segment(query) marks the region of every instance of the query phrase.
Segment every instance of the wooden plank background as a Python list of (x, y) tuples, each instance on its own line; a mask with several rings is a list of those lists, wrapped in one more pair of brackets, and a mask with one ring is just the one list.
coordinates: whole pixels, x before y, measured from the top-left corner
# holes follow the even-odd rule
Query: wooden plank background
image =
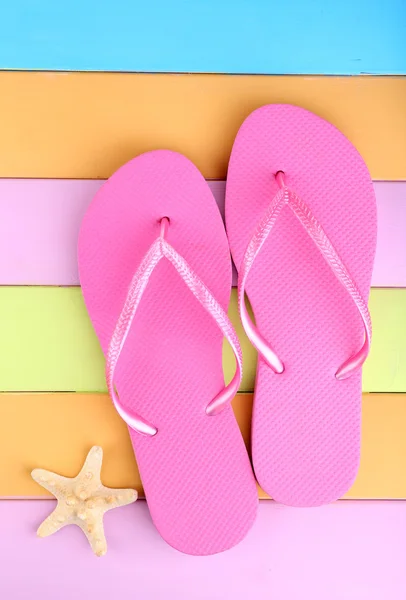
[[(76, 249), (80, 225), (85, 212), (93, 197), (103, 184), (103, 180), (13, 179), (0, 179), (0, 285), (79, 285), (79, 280)], [(406, 182), (387, 182), (377, 181), (374, 186), (377, 201), (378, 223), (378, 240), (372, 282), (372, 287), (406, 287)], [(223, 215), (224, 209), (225, 181), (207, 181)], [(233, 276), (233, 286), (237, 284), (235, 270)]]
[(295, 74), (406, 74), (406, 7), (403, 0), (370, 0), (366, 1), (342, 0), (326, 4), (316, 1), (288, 0), (282, 3), (256, 0), (254, 6), (247, 0), (222, 1), (210, 0), (185, 2), (181, 0), (147, 2), (116, 0), (112, 6), (110, 0), (70, 0), (69, 9), (63, 4), (50, 0), (34, 3), (29, 0), (19, 0), (2, 5), (2, 25), (0, 31), (0, 68), (11, 69), (90, 71), (146, 71)]
[(0, 72), (0, 128), (2, 139), (0, 146), (0, 177), (65, 178), (106, 178), (127, 161), (140, 153), (157, 148), (166, 148), (181, 152), (191, 159), (207, 179), (225, 179), (232, 144), (239, 127), (251, 111), (266, 103), (291, 103), (307, 108), (336, 125), (352, 142), (363, 156), (374, 180), (406, 180), (406, 77), (285, 77), (209, 75), (74, 73)]
[[(101, 445), (105, 452), (102, 476), (105, 484), (112, 487), (134, 487), (142, 494), (142, 487), (127, 428), (116, 412), (107, 394), (0, 394), (0, 455), (7, 456), (7, 460), (0, 461), (0, 497), (49, 497), (48, 493), (31, 479), (30, 472), (33, 468), (40, 466), (68, 476), (73, 476), (79, 471), (84, 457), (92, 445)], [(406, 437), (403, 432), (406, 419), (406, 394), (363, 394), (361, 465), (356, 481), (345, 497), (363, 499), (406, 498), (406, 472), (403, 459), (406, 454)], [(252, 394), (239, 393), (232, 403), (248, 451), (250, 447), (250, 423), (252, 408)], [(266, 494), (259, 489), (260, 498), (267, 498)]]

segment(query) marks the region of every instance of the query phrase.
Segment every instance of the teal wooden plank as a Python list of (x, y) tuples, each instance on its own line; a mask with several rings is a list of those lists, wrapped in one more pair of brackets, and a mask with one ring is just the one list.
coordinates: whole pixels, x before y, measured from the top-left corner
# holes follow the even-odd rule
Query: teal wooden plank
[(68, 2), (17, 0), (3, 4), (0, 13), (0, 69), (111, 71), (249, 73), (276, 74), (406, 74), (406, 0), (343, 0), (332, 2), (324, 0), (288, 0), (284, 2), (264, 0), (159, 0), (148, 2), (121, 0), (72, 0)]

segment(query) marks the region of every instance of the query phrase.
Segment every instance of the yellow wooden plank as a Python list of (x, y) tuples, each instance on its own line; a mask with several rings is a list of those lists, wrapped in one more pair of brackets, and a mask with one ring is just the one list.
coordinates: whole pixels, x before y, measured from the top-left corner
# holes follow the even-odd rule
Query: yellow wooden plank
[(290, 103), (302, 106), (329, 120), (342, 130), (364, 156), (374, 179), (406, 179), (406, 77), (376, 77), (252, 76), (100, 73), (2, 72), (0, 76), (0, 177), (91, 178), (106, 178), (122, 164), (139, 153), (155, 148), (169, 148), (186, 154), (200, 169), (206, 178), (224, 178), (233, 140), (242, 121), (255, 108), (268, 103)]
[[(142, 495), (142, 488), (127, 429), (116, 413), (108, 396), (104, 394), (0, 394), (0, 497), (48, 496), (47, 492), (31, 479), (30, 472), (34, 467), (42, 467), (69, 476), (74, 476), (78, 471), (88, 450), (95, 444), (102, 446), (105, 452), (102, 477), (105, 484), (114, 487), (135, 487)], [(404, 466), (406, 451), (406, 394), (363, 394), (363, 417), (361, 463), (358, 478), (345, 498), (406, 498), (406, 470)], [(252, 394), (238, 394), (233, 403), (234, 410), (248, 448), (250, 443), (250, 424), (252, 408)], [(264, 492), (260, 489), (260, 498), (267, 498)]]

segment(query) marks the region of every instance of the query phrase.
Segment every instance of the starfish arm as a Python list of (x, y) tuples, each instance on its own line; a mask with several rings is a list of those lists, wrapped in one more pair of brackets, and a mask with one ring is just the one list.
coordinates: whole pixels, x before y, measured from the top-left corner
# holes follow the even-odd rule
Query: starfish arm
[(93, 446), (87, 456), (84, 464), (80, 472), (76, 478), (77, 482), (85, 482), (88, 489), (93, 491), (101, 485), (101, 472), (103, 456), (102, 448), (98, 446)]
[(102, 495), (105, 501), (104, 506), (104, 513), (111, 509), (120, 507), (128, 505), (135, 502), (138, 497), (137, 491), (130, 489), (120, 489), (108, 488), (102, 485)]
[(98, 556), (102, 556), (106, 554), (107, 550), (107, 543), (104, 531), (103, 518), (101, 514), (93, 515), (87, 519), (79, 525), (85, 534), (94, 553)]
[(46, 537), (51, 535), (70, 523), (69, 516), (62, 510), (59, 504), (52, 513), (42, 522), (37, 531), (37, 535), (40, 537)]
[(70, 479), (59, 475), (51, 471), (36, 468), (31, 473), (32, 478), (40, 485), (56, 497), (59, 498), (62, 491), (67, 483), (71, 481)]

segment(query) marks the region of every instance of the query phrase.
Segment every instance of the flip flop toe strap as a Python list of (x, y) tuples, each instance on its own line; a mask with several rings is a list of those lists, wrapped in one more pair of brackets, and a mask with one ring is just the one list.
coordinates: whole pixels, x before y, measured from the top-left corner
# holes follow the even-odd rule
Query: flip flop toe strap
[(340, 283), (347, 291), (354, 303), (362, 319), (365, 335), (365, 340), (360, 350), (348, 358), (337, 370), (335, 375), (336, 379), (346, 379), (362, 366), (369, 353), (372, 334), (371, 320), (367, 305), (363, 299), (359, 290), (322, 227), (305, 202), (292, 190), (285, 185), (284, 174), (279, 172), (275, 176), (280, 187), (257, 226), (253, 236), (249, 243), (243, 258), (239, 272), (238, 285), (238, 301), (241, 320), (248, 337), (262, 358), (276, 374), (281, 374), (284, 370), (283, 362), (268, 342), (261, 334), (250, 318), (245, 303), (245, 290), (248, 277), (255, 260), (273, 228), (282, 210), (286, 207), (290, 208), (314, 243)]
[(138, 415), (125, 409), (120, 401), (115, 388), (114, 380), (115, 370), (142, 297), (149, 281), (156, 267), (163, 258), (167, 259), (173, 266), (190, 291), (211, 316), (231, 346), (236, 360), (236, 370), (231, 382), (220, 391), (209, 403), (206, 408), (206, 414), (211, 415), (216, 415), (228, 405), (237, 393), (242, 378), (242, 353), (237, 335), (226, 313), (206, 286), (192, 269), (187, 262), (167, 241), (165, 237), (170, 221), (165, 216), (161, 221), (161, 234), (147, 251), (130, 283), (129, 290), (110, 342), (106, 358), (106, 378), (108, 390), (117, 411), (126, 423), (134, 430), (142, 434), (152, 436), (158, 432), (156, 427)]

